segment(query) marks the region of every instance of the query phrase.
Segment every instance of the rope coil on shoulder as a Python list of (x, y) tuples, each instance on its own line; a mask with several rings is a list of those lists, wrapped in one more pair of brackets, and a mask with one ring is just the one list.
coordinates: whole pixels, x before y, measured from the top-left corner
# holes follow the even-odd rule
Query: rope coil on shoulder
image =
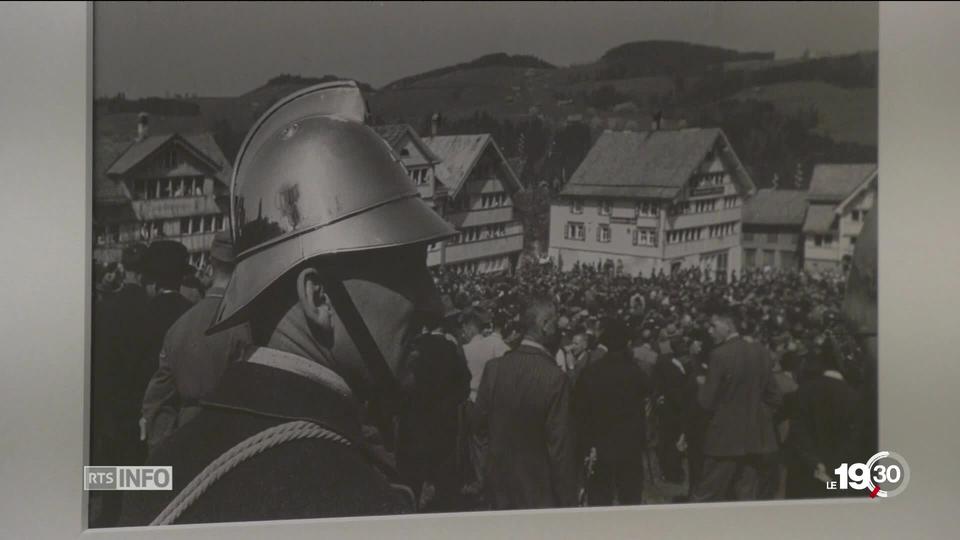
[(228, 472), (244, 461), (285, 442), (303, 439), (314, 439), (327, 440), (351, 447), (350, 441), (338, 433), (306, 421), (294, 421), (275, 426), (262, 431), (242, 441), (221, 455), (208, 465), (181, 490), (178, 494), (151, 523), (150, 526), (171, 524), (179, 517), (214, 483)]

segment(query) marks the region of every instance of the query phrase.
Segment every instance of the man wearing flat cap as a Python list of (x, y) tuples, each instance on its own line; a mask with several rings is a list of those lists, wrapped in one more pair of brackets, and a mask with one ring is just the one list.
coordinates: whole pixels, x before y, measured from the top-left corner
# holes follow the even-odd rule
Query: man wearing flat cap
[[(140, 458), (137, 422), (140, 396), (135, 385), (139, 375), (140, 361), (144, 353), (145, 320), (148, 301), (142, 282), (143, 261), (148, 246), (137, 243), (123, 249), (121, 263), (124, 274), (123, 283), (119, 290), (94, 308), (93, 345), (91, 374), (92, 394), (91, 465), (140, 465)], [(120, 493), (96, 493), (103, 501), (101, 514), (91, 517), (91, 526), (110, 526), (120, 515)]]
[(158, 358), (159, 366), (152, 378), (143, 397), (142, 415), (144, 419), (148, 446), (152, 449), (174, 431), (194, 417), (199, 411), (199, 401), (213, 390), (229, 363), (239, 358), (251, 340), (247, 325), (240, 325), (210, 336), (204, 335), (209, 324), (213, 319), (231, 275), (235, 258), (232, 240), (228, 232), (216, 233), (211, 249), (210, 256), (213, 273), (213, 282), (205, 297), (177, 319), (167, 332)]

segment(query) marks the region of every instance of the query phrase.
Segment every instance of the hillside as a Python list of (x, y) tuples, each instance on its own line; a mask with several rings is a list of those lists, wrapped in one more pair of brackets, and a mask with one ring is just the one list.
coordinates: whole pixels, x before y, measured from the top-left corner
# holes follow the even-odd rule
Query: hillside
[(819, 122), (816, 132), (839, 142), (848, 142), (871, 146), (877, 146), (878, 97), (877, 88), (843, 88), (818, 81), (797, 81), (757, 87), (737, 93), (733, 99), (742, 100), (749, 99), (768, 102), (786, 114), (792, 114), (798, 111), (812, 109), (817, 111)]
[[(611, 49), (593, 63), (558, 67), (534, 56), (499, 53), (405, 77), (378, 90), (362, 83), (374, 124), (404, 122), (425, 133), (431, 128), (429, 118), (438, 111), (445, 119), (440, 132), (492, 132), (507, 154), (522, 152), (527, 159), (527, 180), (552, 182), (569, 176), (595, 137), (604, 129), (648, 129), (653, 115), (662, 114), (665, 127), (707, 125), (724, 127), (747, 166), (757, 173), (756, 182), (763, 187), (775, 171), (782, 176), (799, 164), (803, 167), (816, 160), (870, 159), (876, 152), (877, 108), (877, 52), (821, 58), (774, 58), (771, 53), (738, 51), (681, 42), (649, 41), (628, 43)], [(171, 100), (110, 100), (97, 103), (97, 117), (144, 110), (213, 132), (228, 158), (232, 159), (251, 123), (278, 99), (308, 85), (340, 78), (334, 75), (316, 77), (282, 74), (236, 97), (194, 97)]]
[(453, 72), (492, 67), (511, 68), (554, 69), (553, 65), (539, 58), (529, 55), (510, 55), (506, 53), (494, 53), (477, 58), (471, 61), (432, 70), (422, 73), (406, 77), (385, 85), (384, 89), (394, 89), (403, 88), (421, 80), (439, 77)]

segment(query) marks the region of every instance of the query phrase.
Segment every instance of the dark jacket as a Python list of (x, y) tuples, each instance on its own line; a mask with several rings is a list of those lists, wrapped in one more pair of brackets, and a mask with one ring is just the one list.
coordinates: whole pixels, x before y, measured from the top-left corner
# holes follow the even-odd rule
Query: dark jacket
[(842, 463), (865, 462), (870, 456), (859, 455), (860, 439), (863, 427), (859, 395), (844, 381), (820, 375), (801, 382), (795, 397), (795, 414), (791, 421), (788, 445), (791, 451), (790, 476), (788, 483), (789, 495), (795, 497), (817, 497), (830, 495), (822, 483), (812, 477), (817, 463), (824, 463), (827, 474), (833, 476), (833, 471)]
[(782, 399), (773, 376), (773, 364), (771, 356), (761, 345), (747, 342), (739, 337), (735, 337), (711, 350), (706, 380), (699, 393), (699, 403), (707, 412), (709, 419), (704, 441), (704, 455), (718, 457), (729, 457), (770, 453), (777, 449), (773, 425), (773, 414), (780, 405)]
[(567, 507), (577, 505), (576, 481), (577, 475), (576, 451), (572, 423), (569, 382), (550, 354), (534, 346), (522, 343), (517, 349), (486, 363), (478, 392), (477, 402), (482, 424), (486, 426), (489, 439), (485, 484), (489, 491), (491, 503), (495, 509), (511, 509)]
[(145, 321), (148, 299), (143, 287), (126, 283), (121, 290), (94, 308), (91, 379), (92, 391), (92, 446), (91, 465), (138, 465), (139, 456), (136, 451), (139, 438), (138, 418), (142, 395), (138, 387), (140, 375), (140, 360), (145, 354)]
[[(139, 400), (142, 404), (143, 395), (150, 380), (159, 367), (159, 355), (166, 333), (176, 320), (191, 308), (192, 304), (178, 292), (162, 292), (150, 300), (148, 304), (144, 321), (144, 354), (141, 360), (140, 379), (138, 383)], [(138, 403), (137, 412), (141, 408)]]
[(206, 296), (180, 317), (167, 332), (158, 358), (159, 366), (150, 381), (143, 397), (142, 414), (146, 421), (148, 443), (152, 447), (168, 436), (179, 426), (183, 425), (199, 412), (198, 401), (214, 390), (228, 364), (242, 355), (245, 347), (252, 342), (247, 325), (240, 325), (208, 336), (204, 333), (213, 319), (223, 293), (223, 288), (214, 288), (207, 292)]
[(578, 443), (581, 456), (591, 447), (596, 447), (599, 459), (616, 461), (630, 455), (639, 455), (643, 450), (646, 436), (645, 413), (645, 400), (650, 395), (650, 385), (644, 371), (628, 356), (626, 351), (609, 353), (602, 359), (585, 367), (574, 390), (574, 407), (577, 424)]
[(468, 399), (471, 375), (458, 346), (442, 335), (430, 334), (418, 338), (416, 345), (417, 352), (412, 367), (413, 382), (405, 391), (406, 398), (399, 416), (397, 451), (403, 457), (413, 457), (437, 461), (452, 457), (456, 447), (458, 431), (459, 407)]
[(412, 511), (412, 500), (393, 487), (363, 442), (357, 402), (325, 385), (283, 369), (242, 361), (231, 364), (216, 391), (205, 401), (201, 412), (157, 447), (148, 460), (148, 464), (173, 466), (173, 491), (125, 491), (120, 526), (148, 525), (184, 487), (207, 465), (236, 444), (270, 427), (295, 420), (308, 420), (340, 434), (353, 444), (349, 447), (333, 441), (310, 439), (288, 441), (249, 458), (215, 482), (175, 523), (201, 523), (397, 514)]

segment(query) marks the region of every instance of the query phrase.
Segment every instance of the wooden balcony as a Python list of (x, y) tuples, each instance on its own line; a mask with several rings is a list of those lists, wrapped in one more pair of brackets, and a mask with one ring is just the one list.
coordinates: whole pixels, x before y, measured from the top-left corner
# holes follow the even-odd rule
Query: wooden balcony
[(514, 235), (460, 244), (448, 244), (445, 249), (445, 263), (450, 264), (476, 259), (517, 252), (523, 249), (523, 233)]

